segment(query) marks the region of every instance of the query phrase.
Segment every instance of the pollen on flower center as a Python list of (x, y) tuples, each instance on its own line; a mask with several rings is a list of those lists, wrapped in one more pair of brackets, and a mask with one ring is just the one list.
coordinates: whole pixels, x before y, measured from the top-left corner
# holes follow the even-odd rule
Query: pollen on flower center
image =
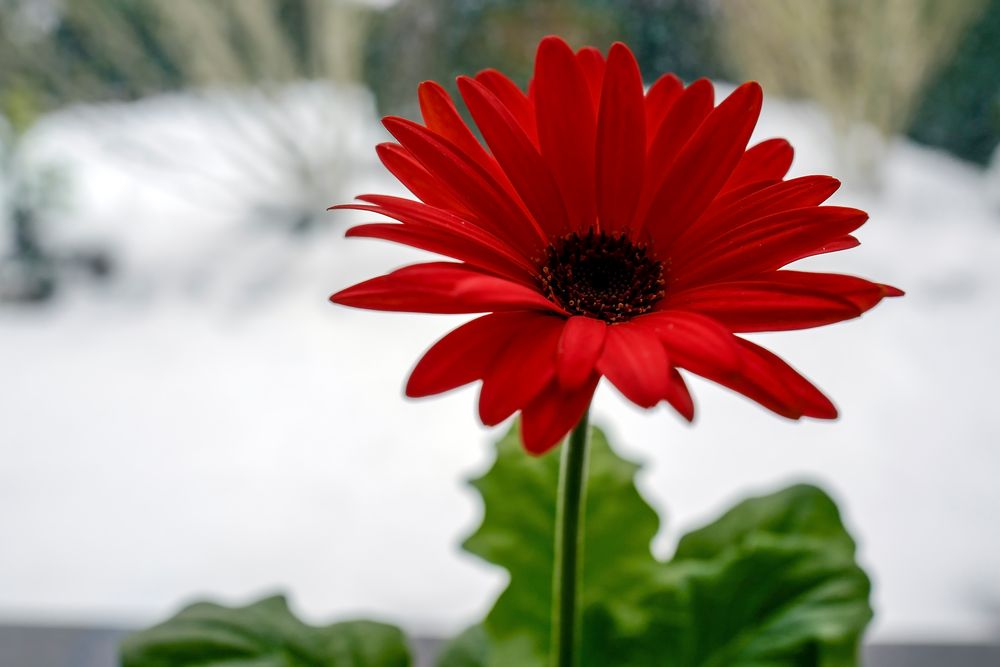
[(543, 294), (573, 314), (589, 316), (609, 322), (623, 321), (650, 311), (663, 296), (664, 279), (662, 262), (650, 257), (645, 246), (635, 243), (624, 234), (615, 235), (592, 229), (582, 235), (575, 232), (558, 239), (547, 247), (541, 266), (540, 282)]

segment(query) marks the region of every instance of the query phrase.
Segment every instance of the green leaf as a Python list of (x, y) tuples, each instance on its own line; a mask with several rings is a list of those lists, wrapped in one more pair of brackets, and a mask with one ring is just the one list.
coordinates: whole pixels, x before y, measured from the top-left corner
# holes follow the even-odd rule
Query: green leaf
[[(688, 611), (684, 616), (673, 615), (666, 627), (679, 627), (678, 638), (687, 638), (684, 661), (663, 663), (669, 665), (769, 665), (856, 666), (861, 636), (872, 616), (869, 579), (855, 561), (855, 543), (843, 525), (836, 503), (820, 489), (809, 485), (796, 485), (769, 495), (744, 500), (714, 522), (683, 537), (672, 562), (663, 569), (668, 590), (653, 594), (645, 605), (652, 610), (669, 607), (661, 597), (682, 598)], [(703, 625), (710, 612), (711, 625)]]
[(291, 613), (284, 596), (274, 596), (242, 608), (232, 608), (205, 602), (193, 604), (162, 624), (131, 635), (124, 640), (121, 649), (123, 667), (407, 667), (411, 664), (409, 651), (401, 631), (391, 626), (367, 621), (351, 621), (318, 628), (304, 624)]
[(438, 657), (437, 667), (482, 667), (486, 664), (489, 647), (486, 633), (481, 624), (470, 628), (459, 635), (445, 646)]
[(860, 635), (871, 617), (868, 579), (854, 563), (833, 551), (828, 552), (809, 540), (763, 533), (742, 544), (737, 544), (708, 560), (684, 560), (664, 566), (661, 583), (651, 586), (649, 595), (637, 604), (648, 612), (649, 624), (630, 638), (648, 658), (637, 663), (675, 667), (745, 667), (854, 664)]
[(831, 498), (815, 486), (799, 484), (766, 496), (746, 499), (728, 511), (716, 521), (682, 537), (673, 560), (711, 558), (730, 546), (749, 540), (762, 533), (820, 540), (827, 549), (842, 549), (847, 556), (854, 556), (855, 543), (843, 526), (838, 508)]
[[(648, 548), (657, 527), (656, 515), (636, 491), (633, 480), (638, 467), (617, 457), (600, 431), (594, 430), (587, 499), (583, 587), (582, 667), (849, 667), (857, 664), (858, 644), (871, 615), (868, 578), (854, 561), (855, 546), (832, 500), (816, 487), (801, 485), (740, 503), (716, 521), (683, 537), (672, 562), (658, 563)], [(472, 662), (442, 663), (442, 667), (544, 667), (548, 644), (555, 501), (558, 473), (558, 453), (537, 460), (524, 455), (513, 429), (498, 445), (496, 464), (473, 485), (482, 493), (486, 508), (482, 527), (466, 542), (466, 548), (510, 572), (510, 582), (484, 623)]]
[(354, 620), (314, 629), (316, 636), (317, 652), (322, 664), (334, 667), (407, 667), (411, 664), (410, 652), (404, 635), (397, 627), (372, 621)]
[[(483, 495), (485, 513), (482, 525), (465, 543), (464, 548), (509, 571), (511, 581), (484, 622), (484, 628), (491, 641), (488, 665), (530, 665), (545, 660), (549, 643), (556, 498), (559, 468), (559, 451), (536, 459), (525, 454), (515, 425), (497, 445), (497, 460), (489, 472), (471, 483)], [(632, 482), (639, 467), (614, 455), (602, 431), (592, 429), (585, 526), (587, 546), (581, 595), (584, 605), (605, 603), (644, 588), (656, 564), (649, 546), (657, 531), (659, 521), (654, 511), (644, 502)]]

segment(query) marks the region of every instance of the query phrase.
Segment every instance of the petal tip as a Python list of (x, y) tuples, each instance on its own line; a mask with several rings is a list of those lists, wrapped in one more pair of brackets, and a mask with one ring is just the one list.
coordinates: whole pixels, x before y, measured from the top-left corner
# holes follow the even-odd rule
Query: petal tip
[(553, 58), (558, 61), (562, 59), (575, 61), (576, 57), (575, 53), (566, 41), (561, 37), (554, 35), (550, 35), (543, 38), (539, 43), (537, 48), (535, 64), (536, 76), (540, 66), (545, 67), (544, 63), (548, 62), (551, 63)]
[(825, 401), (821, 403), (816, 403), (805, 408), (803, 412), (802, 416), (809, 417), (816, 419), (827, 420), (835, 420), (839, 418), (839, 412), (836, 406), (828, 399), (824, 396)]
[(542, 38), (539, 43), (539, 49), (546, 48), (551, 48), (555, 47), (560, 49), (564, 48), (568, 49), (570, 48), (567, 42), (560, 36), (553, 34), (549, 34)]
[(431, 395), (436, 392), (429, 391), (426, 387), (421, 387), (418, 383), (414, 381), (414, 377), (412, 373), (404, 388), (404, 394), (406, 398), (416, 399), (423, 398)]
[(665, 401), (670, 408), (682, 419), (684, 424), (693, 424), (695, 417), (693, 406), (689, 407), (685, 405), (677, 405), (669, 401)]
[(880, 284), (879, 286), (882, 292), (885, 297), (900, 297), (905, 295), (905, 292), (902, 290), (893, 286), (884, 284)]
[[(407, 119), (397, 116), (384, 116), (381, 121), (383, 126), (391, 133), (393, 133), (393, 128), (398, 128), (411, 126), (415, 124)], [(384, 142), (388, 144), (392, 142)]]
[(630, 48), (624, 43), (620, 41), (615, 41), (611, 46), (608, 52), (609, 59), (614, 55), (618, 54), (630, 56), (634, 56), (634, 55)]
[(755, 80), (751, 80), (742, 84), (737, 90), (743, 90), (748, 95), (755, 97), (763, 97), (763, 90), (761, 84)]

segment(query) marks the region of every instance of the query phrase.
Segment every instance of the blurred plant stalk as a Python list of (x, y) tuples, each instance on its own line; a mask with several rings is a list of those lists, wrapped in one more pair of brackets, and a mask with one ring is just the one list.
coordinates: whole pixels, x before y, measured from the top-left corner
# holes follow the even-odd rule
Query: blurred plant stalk
[(965, 30), (986, 8), (986, 0), (781, 0), (728, 0), (719, 4), (722, 45), (733, 67), (745, 77), (759, 79), (770, 92), (813, 99), (829, 112), (837, 139), (836, 148), (851, 181), (877, 188), (880, 183), (880, 169), (887, 142), (906, 128), (928, 80), (949, 60)]
[(58, 259), (43, 240), (42, 225), (64, 189), (59, 170), (51, 165), (36, 165), (26, 158), (23, 148), (25, 134), (30, 130), (39, 114), (31, 90), (15, 83), (0, 90), (0, 221), (5, 227), (3, 240), (0, 244), (0, 302), (35, 302), (48, 300), (55, 293)]

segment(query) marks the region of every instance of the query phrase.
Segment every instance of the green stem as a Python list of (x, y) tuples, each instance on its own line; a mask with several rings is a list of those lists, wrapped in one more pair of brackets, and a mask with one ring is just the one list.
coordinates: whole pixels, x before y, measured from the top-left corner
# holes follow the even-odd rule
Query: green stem
[(589, 454), (589, 411), (584, 414), (564, 445), (562, 451), (556, 513), (556, 526), (552, 602), (552, 634), (551, 667), (577, 667), (578, 655), (580, 616), (577, 601), (581, 578), (584, 537), (583, 523), (585, 504), (587, 469)]

